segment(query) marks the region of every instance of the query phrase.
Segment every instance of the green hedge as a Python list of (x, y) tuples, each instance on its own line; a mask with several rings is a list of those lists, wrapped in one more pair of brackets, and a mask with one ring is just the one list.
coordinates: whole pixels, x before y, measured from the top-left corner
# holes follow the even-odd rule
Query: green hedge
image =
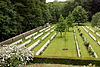
[(79, 58), (65, 57), (46, 57), (40, 56), (36, 56), (32, 59), (34, 60), (30, 62), (33, 63), (44, 63), (57, 64), (64, 64), (71, 65), (69, 64), (74, 65), (87, 65), (91, 63), (91, 64), (95, 64), (96, 66), (100, 66), (100, 58), (96, 59), (97, 58)]

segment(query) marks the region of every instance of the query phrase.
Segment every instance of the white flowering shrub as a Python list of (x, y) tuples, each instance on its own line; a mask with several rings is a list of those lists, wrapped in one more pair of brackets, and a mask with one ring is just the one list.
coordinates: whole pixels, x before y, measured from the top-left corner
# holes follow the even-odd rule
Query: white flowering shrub
[(22, 66), (26, 65), (27, 62), (31, 60), (33, 60), (33, 52), (30, 51), (24, 47), (20, 48), (19, 49), (16, 45), (12, 46), (7, 45), (0, 47), (0, 67), (24, 67)]

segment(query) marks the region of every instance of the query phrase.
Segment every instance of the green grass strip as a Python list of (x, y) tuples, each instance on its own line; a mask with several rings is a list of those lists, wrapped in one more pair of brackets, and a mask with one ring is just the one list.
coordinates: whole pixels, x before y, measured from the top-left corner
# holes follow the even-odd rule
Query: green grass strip
[[(75, 29), (76, 31), (76, 37), (78, 41), (81, 53), (81, 57), (90, 57), (88, 51), (87, 50), (81, 37), (80, 34), (77, 29)], [(84, 36), (84, 33), (83, 34)]]
[[(77, 57), (77, 53), (74, 39), (74, 35), (73, 32), (66, 32), (66, 36), (64, 32), (63, 34), (63, 38), (60, 38), (60, 34), (57, 34), (56, 38), (51, 42), (47, 49), (43, 52), (42, 56), (64, 56), (73, 57)], [(69, 49), (67, 50), (62, 50), (64, 49)]]
[(78, 27), (80, 28), (82, 33), (84, 33), (84, 35), (87, 39), (94, 50), (99, 58), (100, 58), (100, 47), (90, 36), (86, 33), (82, 27)]

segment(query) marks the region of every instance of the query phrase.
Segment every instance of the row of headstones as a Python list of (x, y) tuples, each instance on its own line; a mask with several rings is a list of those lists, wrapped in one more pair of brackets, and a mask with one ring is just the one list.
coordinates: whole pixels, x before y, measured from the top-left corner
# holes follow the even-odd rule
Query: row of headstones
[[(92, 50), (94, 52), (95, 58), (98, 58), (97, 54), (95, 52), (91, 46), (90, 44), (89, 46)], [(85, 31), (86, 32), (92, 37), (92, 34), (89, 34), (86, 29), (82, 26), (82, 27)]]
[(28, 50), (30, 50), (36, 47), (41, 41), (42, 40), (46, 39), (50, 34), (52, 32), (54, 31), (54, 28), (53, 31), (52, 30), (42, 37), (41, 40), (36, 41), (36, 42), (29, 47), (28, 46)]
[(18, 44), (22, 42), (22, 39), (19, 40), (9, 45), (12, 46)]
[(94, 53), (95, 58), (98, 58), (97, 54), (96, 54), (91, 45), (89, 45), (89, 46)]
[[(95, 37), (90, 33), (88, 31), (88, 33), (94, 41), (96, 41), (100, 46), (100, 41), (97, 41), (96, 37)], [(85, 27), (87, 28), (93, 32), (94, 33), (96, 32), (87, 26)], [(98, 33), (95, 34), (98, 36), (100, 36), (100, 34)]]
[[(28, 39), (36, 35), (37, 34), (39, 33), (37, 32), (34, 33), (30, 35), (25, 37), (25, 39)], [(17, 41), (9, 45), (12, 45), (10, 46), (15, 45), (20, 43), (24, 40), (21, 39)], [(49, 28), (47, 27), (45, 28), (43, 29), (45, 29)]]
[(82, 28), (86, 31), (84, 32), (88, 33), (91, 38), (96, 41), (96, 39), (90, 32), (89, 34), (89, 30), (88, 32), (82, 25)]
[(78, 42), (76, 36), (75, 29), (74, 31), (74, 35), (76, 46), (77, 51), (78, 55), (78, 57), (81, 57), (81, 54)]
[(96, 26), (94, 27), (98, 30), (100, 30), (100, 28), (99, 28)]
[[(35, 33), (34, 33), (24, 38), (27, 39), (28, 39), (36, 35), (37, 34), (39, 33), (37, 32)], [(39, 31), (40, 33), (41, 32), (49, 28), (50, 27), (47, 27)], [(34, 39), (41, 35), (42, 34), (44, 33), (41, 33), (34, 38)]]
[[(42, 39), (35, 42), (34, 44), (31, 45), (30, 47), (28, 47), (28, 50), (30, 50), (36, 47), (35, 46), (37, 46), (41, 41), (42, 40), (46, 38), (50, 35), (50, 31), (49, 34), (48, 33), (41, 38)], [(46, 37), (44, 38), (44, 37)], [(48, 36), (47, 35), (48, 35)]]
[(43, 51), (47, 48), (50, 43), (55, 37), (57, 34), (55, 32), (52, 37), (49, 39), (51, 40), (49, 40), (37, 51), (36, 55), (41, 55), (39, 54), (43, 53)]
[[(21, 39), (11, 44), (10, 45), (10, 46), (18, 44), (22, 42), (24, 40)], [(27, 39), (28, 39), (36, 35), (37, 34), (38, 34), (38, 32), (34, 32), (36, 33), (30, 35), (24, 38)], [(47, 29), (48, 30), (47, 28), (49, 28), (49, 30), (55, 27), (53, 25), (51, 28), (47, 27), (43, 29), (42, 30), (42, 31)], [(36, 39), (43, 34), (43, 32), (41, 33), (40, 34), (33, 38)], [(26, 41), (25, 44), (30, 43), (29, 41)], [(22, 46), (24, 44), (23, 42)]]
[(98, 36), (100, 37), (100, 34), (96, 32), (92, 29), (87, 26), (85, 27), (87, 28)]
[(37, 41), (29, 47), (26, 49), (31, 50), (41, 42), (39, 39), (38, 41)]
[[(38, 41), (31, 45), (29, 48), (29, 50), (30, 50), (36, 46), (40, 43), (40, 40), (37, 41)], [(18, 46), (18, 48), (22, 47), (28, 44), (31, 42), (31, 40), (29, 40), (24, 43)], [(46, 38), (50, 35), (50, 32), (52, 32), (52, 30), (49, 32), (49, 34), (48, 33), (42, 37), (42, 40)], [(43, 35), (40, 33), (39, 36)], [(44, 37), (46, 37), (44, 38)], [(53, 29), (54, 30), (54, 29)], [(43, 33), (43, 32), (42, 32)], [(41, 34), (41, 35), (40, 34)]]
[(29, 40), (24, 43), (19, 45), (18, 44), (18, 48), (20, 48), (32, 42), (30, 41), (32, 40)]
[[(34, 41), (36, 39), (45, 33), (49, 31), (53, 28), (55, 27), (53, 25), (52, 27), (48, 28), (50, 29), (44, 30), (46, 32), (43, 32), (34, 37)], [(48, 33), (48, 35), (49, 35), (49, 34)]]

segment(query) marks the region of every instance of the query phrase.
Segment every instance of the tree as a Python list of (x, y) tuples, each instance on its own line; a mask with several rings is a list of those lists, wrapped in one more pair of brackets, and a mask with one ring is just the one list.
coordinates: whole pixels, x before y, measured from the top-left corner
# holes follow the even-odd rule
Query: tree
[[(89, 17), (88, 19), (90, 22), (93, 14), (92, 10), (94, 9), (96, 9), (92, 7), (93, 3), (93, 0), (74, 0), (75, 7), (76, 6), (82, 6), (87, 12), (88, 10), (88, 17)], [(97, 7), (97, 6), (96, 5), (96, 7)]]
[(100, 12), (96, 13), (95, 15), (93, 15), (92, 20), (91, 23), (92, 21), (92, 26), (99, 26), (100, 24)]
[(64, 5), (64, 7), (62, 11), (62, 15), (64, 16), (65, 19), (69, 14), (71, 12), (72, 12), (75, 7), (75, 5), (73, 1), (67, 1)]
[(0, 41), (2, 41), (15, 36), (27, 31), (28, 31), (34, 28), (45, 24), (46, 23), (51, 22), (52, 17), (50, 11), (49, 12), (49, 7), (45, 2), (45, 0), (0, 0), (0, 32), (1, 38), (0, 36)]
[(60, 32), (61, 36), (60, 37), (64, 36), (63, 35), (64, 30), (66, 33), (65, 28), (66, 30), (66, 25), (64, 21), (62, 14), (59, 19), (59, 23), (56, 25), (56, 29), (54, 29), (58, 32)]
[(98, 12), (100, 12), (100, 9), (98, 9), (100, 6), (100, 0), (92, 0), (92, 6), (91, 4), (92, 9), (91, 10), (92, 14), (94, 14)]
[(67, 16), (69, 17), (66, 17), (65, 21), (69, 32), (69, 27), (73, 27), (74, 19), (71, 13)]
[(77, 22), (79, 26), (79, 22), (80, 23), (84, 23), (87, 22), (88, 16), (87, 18), (87, 13), (84, 8), (81, 7), (83, 6), (78, 6), (75, 8), (74, 9), (72, 12), (72, 14), (74, 18), (75, 22)]
[(16, 11), (14, 11), (12, 4), (11, 6), (11, 1), (9, 0), (1, 0), (0, 3), (0, 34), (1, 38), (0, 36), (0, 41), (7, 39), (14, 36), (18, 33), (19, 33), (20, 28), (19, 27), (19, 22), (18, 24), (16, 20), (17, 18)]
[(62, 14), (64, 3), (56, 2), (52, 2), (54, 3), (48, 3), (49, 10), (52, 17), (51, 22), (54, 22), (55, 23), (59, 21), (58, 19), (59, 19), (61, 14)]
[(60, 32), (60, 37), (64, 36), (63, 35), (64, 30), (65, 31), (66, 26), (64, 22), (61, 22), (57, 24), (56, 27), (55, 31)]
[(64, 20), (63, 16), (61, 14), (60, 17), (58, 21), (59, 22), (63, 22)]

